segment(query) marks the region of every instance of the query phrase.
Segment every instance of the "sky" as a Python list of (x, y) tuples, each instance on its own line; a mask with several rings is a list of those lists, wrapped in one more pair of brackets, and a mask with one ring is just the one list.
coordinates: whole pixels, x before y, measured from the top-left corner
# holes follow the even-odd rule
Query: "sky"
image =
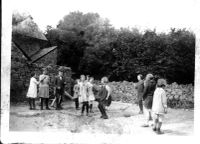
[(71, 12), (75, 11), (79, 11), (85, 13), (91, 12), (98, 13), (101, 17), (109, 19), (111, 24), (116, 28), (124, 27), (128, 27), (130, 28), (135, 27), (141, 30), (150, 29), (156, 29), (157, 32), (164, 32), (168, 31), (171, 27), (176, 28), (185, 28), (193, 30), (197, 25), (195, 22), (195, 13), (197, 13), (199, 1), (197, 0), (11, 0), (10, 4), (13, 11), (25, 12), (30, 13), (34, 20), (38, 25), (43, 32), (48, 24), (55, 28), (58, 23), (63, 17)]

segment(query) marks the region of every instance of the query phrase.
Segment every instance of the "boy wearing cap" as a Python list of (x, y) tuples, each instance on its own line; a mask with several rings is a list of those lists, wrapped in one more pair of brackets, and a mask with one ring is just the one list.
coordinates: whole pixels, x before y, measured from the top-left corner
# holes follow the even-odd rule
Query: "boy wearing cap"
[(55, 78), (55, 88), (54, 88), (56, 95), (56, 110), (58, 110), (62, 109), (61, 105), (62, 101), (62, 97), (64, 93), (65, 83), (66, 85), (65, 80), (63, 76), (63, 73), (60, 69), (58, 73), (58, 74)]
[(167, 102), (166, 93), (164, 89), (166, 85), (166, 80), (162, 79), (158, 79), (157, 83), (157, 87), (154, 93), (153, 99), (152, 110), (154, 123), (153, 132), (154, 130), (157, 134), (161, 134), (164, 132), (161, 132), (162, 121), (165, 113), (167, 112)]

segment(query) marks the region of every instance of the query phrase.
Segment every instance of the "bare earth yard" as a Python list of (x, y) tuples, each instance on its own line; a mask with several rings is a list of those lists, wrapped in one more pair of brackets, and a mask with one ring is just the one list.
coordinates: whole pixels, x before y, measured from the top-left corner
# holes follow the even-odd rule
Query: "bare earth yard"
[[(145, 128), (141, 127), (145, 119), (144, 115), (138, 115), (138, 106), (130, 104), (117, 102), (113, 102), (110, 107), (107, 108), (107, 112), (110, 118), (106, 120), (100, 118), (100, 114), (97, 108), (97, 103), (95, 103), (94, 110), (95, 113), (90, 117), (84, 116), (80, 116), (80, 111), (75, 110), (73, 102), (64, 102), (63, 105), (64, 109), (59, 111), (54, 110), (54, 108), (50, 108), (53, 110), (45, 110), (41, 111), (37, 105), (37, 110), (29, 110), (28, 104), (11, 105), (10, 114), (10, 131), (63, 131), (61, 132), (69, 131), (73, 133), (85, 133), (83, 132), (92, 133), (115, 134), (121, 134), (142, 135), (146, 134), (151, 135), (156, 135), (150, 128)], [(194, 110), (170, 109), (164, 120), (162, 129), (166, 135), (193, 135), (194, 115)]]

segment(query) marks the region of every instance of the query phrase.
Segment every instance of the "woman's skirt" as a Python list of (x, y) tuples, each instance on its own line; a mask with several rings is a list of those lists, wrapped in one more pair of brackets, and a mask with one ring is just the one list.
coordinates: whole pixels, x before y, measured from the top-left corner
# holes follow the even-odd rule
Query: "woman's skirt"
[(49, 98), (49, 86), (41, 86), (40, 88), (39, 86), (39, 91), (38, 96), (42, 98)]
[(153, 98), (152, 96), (147, 96), (147, 97), (144, 101), (144, 107), (147, 109), (151, 109), (152, 108), (152, 104)]

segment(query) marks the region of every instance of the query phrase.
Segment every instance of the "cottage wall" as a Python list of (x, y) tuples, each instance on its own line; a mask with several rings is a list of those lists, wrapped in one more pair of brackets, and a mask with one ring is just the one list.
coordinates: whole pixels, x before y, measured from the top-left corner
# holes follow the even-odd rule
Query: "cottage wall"
[[(10, 98), (12, 102), (15, 102), (22, 101), (26, 100), (26, 95), (28, 88), (31, 76), (31, 72), (36, 72), (39, 74), (41, 74), (44, 67), (48, 69), (49, 74), (50, 78), (50, 95), (54, 94), (53, 93), (53, 86), (54, 78), (58, 73), (58, 68), (59, 70), (60, 66), (56, 65), (56, 51), (50, 53), (35, 63), (30, 65), (19, 49), (13, 45), (12, 47), (11, 58), (11, 87)], [(71, 92), (71, 69), (68, 67), (62, 67), (63, 71), (64, 69), (64, 74), (66, 78), (67, 82), (66, 89), (70, 94)]]

